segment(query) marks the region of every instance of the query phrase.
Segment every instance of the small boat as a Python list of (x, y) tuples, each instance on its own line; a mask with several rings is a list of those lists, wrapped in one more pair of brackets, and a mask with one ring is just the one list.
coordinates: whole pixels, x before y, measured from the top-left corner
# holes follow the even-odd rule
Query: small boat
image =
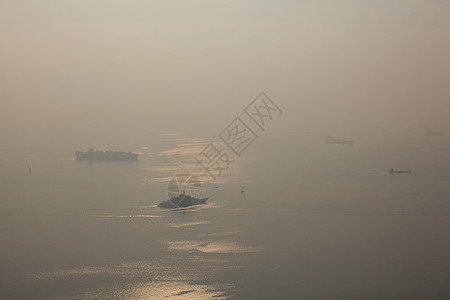
[(389, 174), (392, 174), (390, 175), (397, 173), (411, 173), (411, 170), (395, 170), (392, 168), (390, 169), (389, 170)]
[(166, 209), (183, 208), (201, 204), (205, 204), (208, 199), (209, 198), (197, 198), (183, 193), (176, 197), (173, 197), (158, 204), (158, 207)]
[(329, 144), (344, 144), (353, 146), (354, 145), (354, 141), (352, 140), (337, 139), (332, 136), (328, 136), (326, 139), (326, 143)]

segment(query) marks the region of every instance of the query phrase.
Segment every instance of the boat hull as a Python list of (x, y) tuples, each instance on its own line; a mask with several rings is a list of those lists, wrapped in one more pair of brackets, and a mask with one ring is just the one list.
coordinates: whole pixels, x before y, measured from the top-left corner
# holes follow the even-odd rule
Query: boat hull
[(158, 207), (165, 209), (173, 209), (180, 208), (189, 207), (197, 205), (204, 204), (207, 202), (208, 198), (196, 198), (188, 196), (186, 197), (178, 197), (166, 200), (157, 205), (159, 206)]

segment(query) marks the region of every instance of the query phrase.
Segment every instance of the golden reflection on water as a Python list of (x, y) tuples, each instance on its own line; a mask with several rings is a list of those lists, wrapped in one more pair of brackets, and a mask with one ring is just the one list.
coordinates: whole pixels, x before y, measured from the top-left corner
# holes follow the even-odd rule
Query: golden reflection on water
[[(232, 240), (233, 235), (240, 233), (239, 229), (227, 227), (207, 233), (196, 234), (194, 240), (176, 240), (159, 240), (158, 244), (169, 254), (171, 260), (158, 259), (154, 261), (139, 261), (103, 266), (89, 266), (77, 267), (37, 274), (30, 280), (54, 282), (69, 282), (83, 278), (96, 280), (111, 276), (115, 283), (113, 287), (109, 282), (92, 290), (78, 291), (76, 296), (64, 295), (64, 299), (77, 299), (81, 298), (98, 299), (161, 299), (165, 298), (176, 299), (228, 299), (234, 292), (234, 286), (226, 284), (207, 284), (208, 280), (216, 275), (220, 271), (230, 268), (242, 268), (238, 261), (234, 261), (229, 257), (238, 254), (260, 252), (259, 248), (246, 246), (237, 241)], [(153, 150), (151, 146), (143, 145), (139, 151), (140, 156), (138, 170), (149, 174), (144, 180), (133, 182), (134, 185), (167, 184), (176, 174), (188, 172), (194, 174), (203, 173), (202, 169), (196, 167), (194, 157), (200, 153), (210, 140), (186, 138), (180, 133), (164, 136), (172, 141), (176, 141), (176, 145), (168, 146), (164, 149)], [(218, 181), (211, 185), (210, 178), (199, 176), (203, 183), (204, 197), (211, 197), (207, 204), (178, 210), (164, 211), (153, 205), (136, 207), (151, 210), (132, 214), (123, 213), (117, 214), (103, 214), (83, 215), (83, 217), (100, 218), (170, 218), (173, 213), (184, 213), (188, 211), (197, 211), (205, 209), (216, 208), (220, 206), (209, 194), (215, 194), (220, 183), (232, 183), (238, 173), (242, 172), (242, 164), (234, 163), (225, 173), (223, 177), (218, 177)], [(164, 224), (173, 232), (182, 231), (186, 228), (209, 228), (213, 222), (204, 220), (193, 220), (189, 222), (185, 221), (180, 223), (174, 222)]]
[(138, 214), (134, 215), (83, 215), (87, 217), (102, 218), (160, 218), (163, 216), (157, 215), (151, 215)]
[[(177, 265), (172, 265), (165, 261), (153, 263), (142, 261), (131, 262), (101, 267), (78, 267), (70, 269), (52, 271), (35, 275), (31, 279), (37, 281), (47, 281), (52, 282), (64, 280), (72, 280), (76, 278), (97, 278), (100, 276), (116, 276), (116, 278), (142, 279), (140, 282), (130, 283), (99, 288), (92, 290), (80, 291), (75, 295), (65, 295), (63, 299), (161, 299), (165, 298), (176, 299), (228, 299), (234, 290), (234, 286), (230, 284), (214, 284), (210, 285), (193, 283), (193, 281), (203, 280), (209, 278), (213, 275), (214, 269), (219, 268), (223, 265), (229, 265), (228, 260), (207, 258), (194, 258), (195, 263), (206, 267), (196, 270), (191, 269)], [(183, 263), (189, 264), (194, 262), (187, 258)]]
[(169, 227), (176, 228), (182, 228), (189, 227), (193, 226), (200, 225), (210, 224), (212, 222), (208, 221), (198, 221), (198, 222), (180, 223), (181, 224), (173, 223), (168, 224)]
[(189, 240), (187, 241), (166, 241), (167, 246), (169, 250), (176, 251), (187, 251), (189, 252), (196, 251), (204, 253), (215, 253), (219, 254), (230, 253), (245, 253), (258, 252), (259, 248), (244, 246), (234, 241), (228, 240), (219, 241), (215, 240)]
[(205, 170), (198, 166), (194, 159), (200, 156), (200, 153), (211, 140), (203, 138), (192, 138), (184, 136), (183, 133), (176, 133), (172, 134), (167, 134), (163, 136), (166, 141), (170, 141), (163, 150), (150, 152), (151, 147), (144, 145), (141, 147), (142, 157), (140, 160), (140, 168), (145, 171), (151, 173), (149, 182), (167, 184), (176, 174), (185, 173), (195, 174), (202, 182), (207, 182), (217, 184), (222, 184), (239, 183), (236, 175), (243, 173), (242, 164), (237, 162), (235, 157), (230, 156), (230, 160), (235, 160), (234, 162), (230, 164), (228, 169), (222, 171), (221, 177), (215, 173), (216, 180), (205, 173)]
[(197, 300), (210, 299), (229, 299), (230, 297), (224, 294), (223, 289), (225, 288), (229, 289), (231, 286), (214, 286), (191, 284), (181, 281), (174, 281), (170, 282), (156, 282), (141, 284), (132, 287), (128, 290), (123, 290), (114, 294), (115, 297), (126, 299), (162, 299), (164, 298), (190, 300), (189, 299)]

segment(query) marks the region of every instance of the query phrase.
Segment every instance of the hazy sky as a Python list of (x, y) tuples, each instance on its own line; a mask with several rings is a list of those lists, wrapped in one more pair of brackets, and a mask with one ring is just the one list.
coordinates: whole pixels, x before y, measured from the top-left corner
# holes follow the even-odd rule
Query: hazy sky
[(154, 132), (188, 131), (217, 132), (262, 90), (276, 99), (286, 112), (285, 120), (290, 128), (305, 127), (356, 128), (400, 127), (424, 130), (428, 127), (450, 132), (450, 1), (441, 0), (335, 1), (268, 1), (200, 0), (122, 1), (0, 0), (0, 137), (82, 135), (91, 131), (97, 134), (113, 131), (144, 130)]

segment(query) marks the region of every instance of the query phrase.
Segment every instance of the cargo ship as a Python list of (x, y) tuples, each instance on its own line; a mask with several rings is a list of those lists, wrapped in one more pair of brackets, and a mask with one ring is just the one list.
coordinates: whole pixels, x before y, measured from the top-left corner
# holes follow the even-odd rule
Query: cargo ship
[(326, 143), (329, 144), (344, 144), (353, 146), (354, 145), (354, 141), (350, 140), (339, 139), (335, 139), (333, 136), (328, 136), (326, 139)]
[(95, 151), (93, 148), (89, 148), (89, 150), (84, 152), (82, 151), (75, 151), (76, 161), (137, 161), (139, 155), (131, 152), (109, 151), (98, 151), (100, 150)]
[(435, 131), (429, 128), (427, 128), (427, 130), (425, 132), (427, 136), (443, 136), (443, 132), (441, 132)]
[(390, 169), (389, 170), (389, 174), (390, 174), (393, 175), (391, 174), (402, 173), (411, 173), (411, 170), (395, 170), (392, 168)]

